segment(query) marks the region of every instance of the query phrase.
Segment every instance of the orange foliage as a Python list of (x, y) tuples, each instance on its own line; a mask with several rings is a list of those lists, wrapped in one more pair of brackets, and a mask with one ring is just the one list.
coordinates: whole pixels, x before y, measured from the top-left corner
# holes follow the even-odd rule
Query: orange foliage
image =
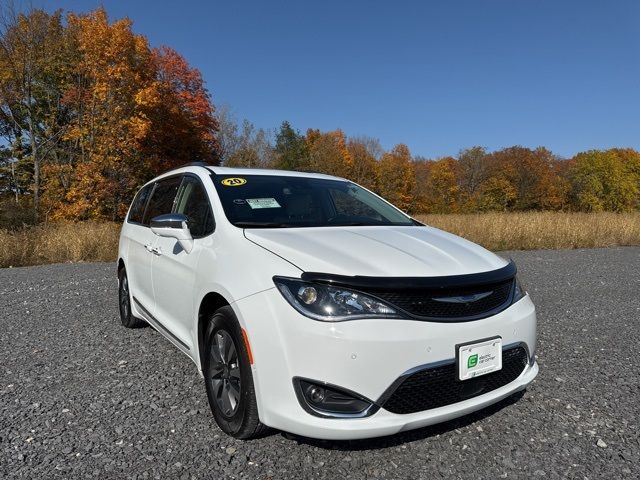
[(306, 142), (308, 158), (308, 168), (313, 171), (327, 173), (346, 178), (350, 177), (353, 167), (353, 160), (350, 152), (347, 147), (346, 137), (341, 130), (337, 130), (323, 133), (316, 129), (308, 129), (306, 137)]
[(378, 177), (379, 193), (385, 198), (403, 210), (412, 212), (418, 210), (418, 205), (413, 196), (416, 183), (415, 171), (410, 152), (407, 146), (403, 144), (398, 144), (391, 151), (384, 154), (380, 160)]
[(428, 174), (425, 184), (427, 195), (426, 204), (429, 212), (437, 213), (450, 212), (457, 212), (459, 209), (459, 199), (460, 189), (458, 181), (460, 169), (458, 162), (449, 156), (444, 158), (427, 164), (428, 168)]
[[(135, 189), (143, 182), (165, 170), (190, 161), (201, 160), (216, 163), (218, 146), (215, 134), (218, 128), (211, 102), (200, 72), (190, 67), (178, 53), (167, 47), (151, 50), (145, 37), (134, 33), (129, 18), (110, 22), (104, 9), (100, 8), (86, 15), (69, 14), (67, 27), (78, 53), (74, 68), (75, 82), (66, 90), (63, 101), (73, 113), (63, 139), (76, 150), (76, 161), (68, 164), (64, 173), (70, 177), (70, 182), (55, 182), (47, 186), (53, 218), (84, 219), (118, 219), (124, 215)], [(47, 171), (50, 179), (60, 175), (60, 169), (50, 165)]]

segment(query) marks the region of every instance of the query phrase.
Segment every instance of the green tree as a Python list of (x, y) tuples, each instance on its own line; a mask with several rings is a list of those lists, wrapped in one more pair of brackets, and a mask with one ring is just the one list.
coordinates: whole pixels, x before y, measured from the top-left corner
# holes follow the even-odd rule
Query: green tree
[(308, 163), (305, 137), (293, 129), (288, 121), (283, 121), (279, 130), (276, 135), (276, 139), (274, 152), (275, 156), (275, 164), (276, 168), (288, 170), (303, 170), (307, 168)]

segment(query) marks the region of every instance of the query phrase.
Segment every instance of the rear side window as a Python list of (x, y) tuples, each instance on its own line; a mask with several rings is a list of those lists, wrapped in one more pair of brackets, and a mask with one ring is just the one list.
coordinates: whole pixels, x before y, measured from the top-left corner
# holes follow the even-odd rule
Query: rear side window
[(188, 225), (193, 237), (203, 237), (213, 233), (215, 226), (211, 208), (207, 194), (200, 180), (194, 177), (186, 176), (183, 181), (179, 199), (176, 203), (175, 212), (184, 214), (189, 218)]
[(145, 214), (143, 223), (146, 225), (150, 223), (150, 220), (159, 215), (172, 213), (173, 207), (177, 192), (182, 179), (181, 175), (157, 181), (155, 189), (154, 189)]
[(150, 184), (141, 189), (136, 196), (132, 204), (128, 218), (128, 221), (132, 223), (142, 223), (145, 209), (148, 200), (153, 188), (153, 184)]

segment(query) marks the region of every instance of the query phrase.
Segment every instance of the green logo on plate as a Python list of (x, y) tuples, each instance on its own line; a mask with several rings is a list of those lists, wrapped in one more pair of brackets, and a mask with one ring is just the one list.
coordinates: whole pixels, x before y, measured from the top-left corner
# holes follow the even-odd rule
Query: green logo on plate
[(471, 368), (476, 366), (478, 362), (478, 354), (475, 354), (468, 357), (468, 361), (467, 364), (468, 368)]

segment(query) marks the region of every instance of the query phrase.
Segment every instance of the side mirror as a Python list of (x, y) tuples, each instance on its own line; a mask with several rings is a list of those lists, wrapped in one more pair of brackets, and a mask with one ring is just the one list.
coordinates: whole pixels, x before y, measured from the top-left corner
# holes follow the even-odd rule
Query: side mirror
[(187, 223), (189, 218), (183, 214), (175, 213), (173, 214), (165, 214), (154, 217), (151, 221), (150, 226), (152, 231), (157, 235), (163, 237), (175, 238), (187, 254), (191, 252), (193, 248), (194, 242)]

